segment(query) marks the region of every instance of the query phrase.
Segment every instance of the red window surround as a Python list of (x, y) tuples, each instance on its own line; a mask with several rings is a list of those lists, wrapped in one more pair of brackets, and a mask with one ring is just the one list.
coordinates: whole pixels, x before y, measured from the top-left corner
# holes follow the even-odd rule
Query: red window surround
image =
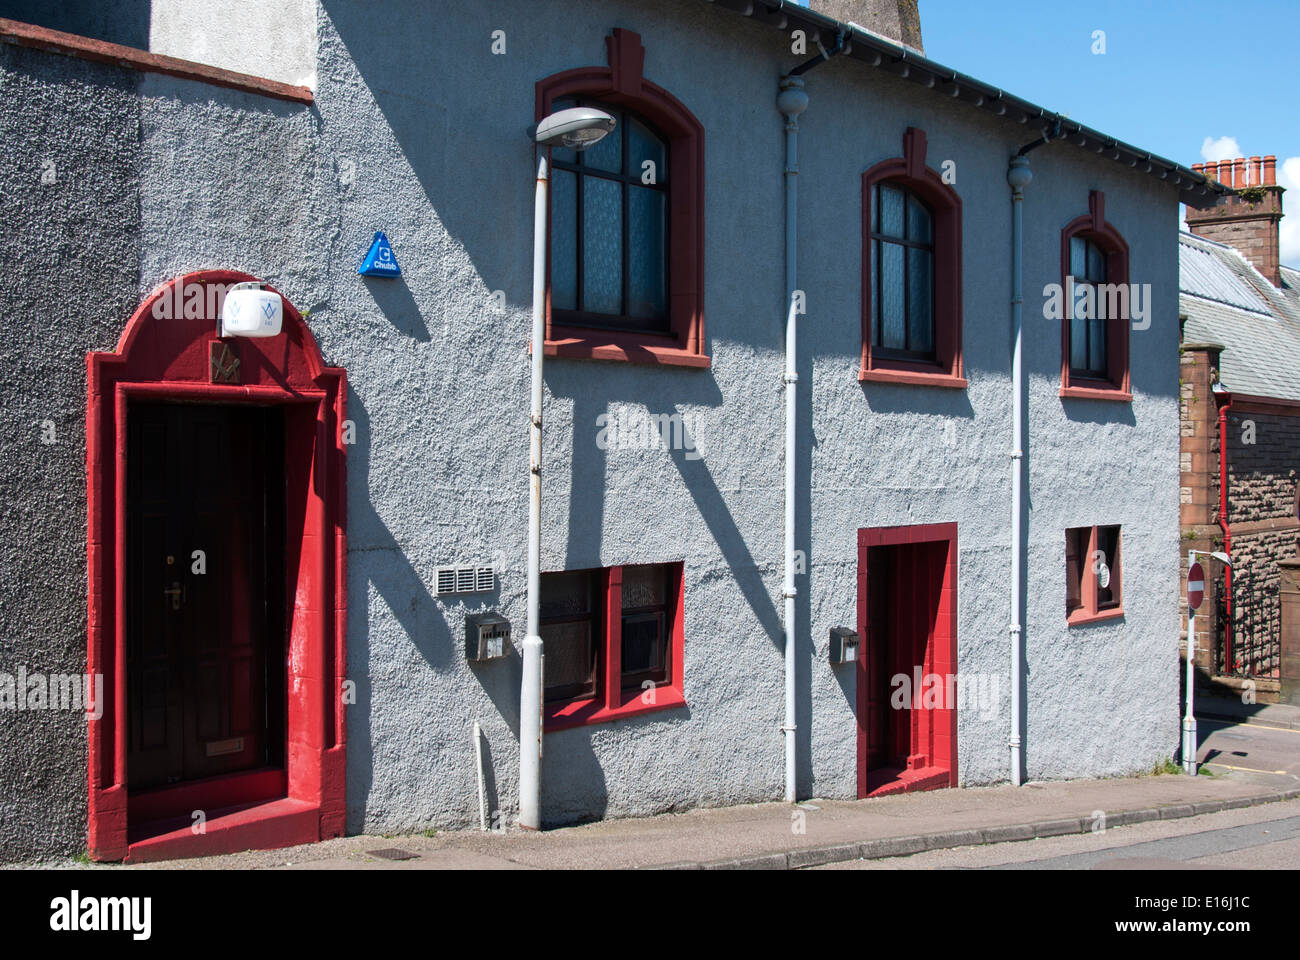
[[(926, 132), (910, 126), (903, 136), (903, 156), (878, 163), (862, 174), (862, 286), (862, 357), (858, 380), (904, 384), (965, 388), (961, 342), (962, 245), (961, 196), (926, 164)], [(935, 330), (935, 362), (923, 362), (873, 356), (872, 341), (871, 235), (873, 186), (885, 180), (908, 188), (930, 207), (934, 220)]]
[[(339, 688), (346, 668), (346, 462), (340, 427), (346, 421), (346, 373), (324, 364), (311, 332), (294, 306), (285, 298), (282, 335), (265, 340), (226, 341), (238, 355), (237, 383), (212, 383), (212, 346), (219, 345), (215, 316), (154, 315), (155, 303), (181, 303), (181, 291), (209, 284), (231, 285), (258, 279), (244, 273), (222, 270), (189, 273), (157, 288), (133, 314), (114, 352), (87, 353), (86, 461), (88, 537), (88, 673), (103, 675), (106, 694), (103, 715), (89, 722), (88, 849), (92, 859), (135, 862), (294, 845), (342, 835), (345, 820), (346, 726)], [(130, 403), (136, 400), (285, 405), (286, 595), (295, 600), (285, 609), (287, 718), (284, 770), (184, 782), (150, 796), (127, 797), (127, 434)], [(187, 826), (153, 833), (148, 823), (168, 811), (210, 810), (205, 833), (196, 834)]]
[(668, 647), (667, 680), (651, 689), (624, 689), (622, 665), (622, 594), (623, 566), (614, 566), (603, 571), (602, 583), (605, 594), (602, 610), (603, 627), (593, 639), (598, 651), (596, 659), (597, 680), (594, 696), (565, 702), (544, 702), (544, 731), (551, 731), (604, 722), (686, 705), (684, 693), (684, 563), (666, 564), (670, 591), (667, 624), (669, 630)]
[[(1122, 540), (1120, 526), (1094, 526), (1068, 529), (1066, 533), (1067, 607), (1067, 625), (1072, 626), (1123, 618), (1122, 597)], [(1103, 589), (1100, 585), (1097, 568), (1097, 559), (1104, 559), (1109, 575), (1107, 587)]]
[[(1067, 316), (1062, 318), (1061, 397), (1110, 400), (1131, 403), (1129, 356), (1129, 316), (1110, 317), (1106, 324), (1108, 378), (1104, 380), (1072, 376), (1070, 368), (1070, 321)], [(1129, 281), (1129, 248), (1122, 235), (1104, 219), (1104, 192), (1094, 189), (1089, 196), (1089, 213), (1076, 218), (1066, 225), (1061, 234), (1061, 284), (1064, 291), (1066, 277), (1070, 271), (1070, 239), (1077, 236), (1093, 242), (1106, 254), (1106, 283), (1127, 285)]]
[(704, 223), (704, 127), (677, 98), (642, 76), (645, 52), (638, 33), (616, 27), (606, 41), (609, 67), (587, 67), (564, 71), (536, 82), (535, 111), (537, 121), (549, 114), (553, 100), (576, 96), (601, 100), (636, 111), (657, 127), (669, 141), (669, 229), (668, 292), (669, 334), (584, 328), (552, 322), (548, 258), (546, 355), (551, 356), (695, 367), (710, 367), (710, 357), (704, 353), (703, 280)]

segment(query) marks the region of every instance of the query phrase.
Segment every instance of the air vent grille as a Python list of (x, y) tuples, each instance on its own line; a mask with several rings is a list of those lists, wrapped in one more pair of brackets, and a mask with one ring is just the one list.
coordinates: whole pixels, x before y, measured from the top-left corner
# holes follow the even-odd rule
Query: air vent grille
[(442, 567), (436, 569), (436, 595), (490, 592), (496, 589), (494, 568), (490, 565), (484, 566), (467, 565)]

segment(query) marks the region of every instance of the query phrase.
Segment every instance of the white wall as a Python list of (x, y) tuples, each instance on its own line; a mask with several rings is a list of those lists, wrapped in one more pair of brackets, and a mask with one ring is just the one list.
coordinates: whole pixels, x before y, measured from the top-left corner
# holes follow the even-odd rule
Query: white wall
[(149, 51), (282, 82), (316, 89), (317, 32), (315, 0), (224, 0), (220, 5), (203, 0), (153, 0), (151, 7)]

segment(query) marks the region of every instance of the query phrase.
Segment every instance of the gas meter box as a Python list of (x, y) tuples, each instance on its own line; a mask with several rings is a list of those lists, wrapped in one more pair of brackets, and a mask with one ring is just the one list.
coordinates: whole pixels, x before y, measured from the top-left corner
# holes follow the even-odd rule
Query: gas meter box
[(467, 659), (472, 662), (479, 662), (502, 658), (509, 653), (511, 628), (509, 620), (494, 612), (468, 614), (466, 618), (466, 629)]
[(829, 660), (831, 664), (845, 664), (854, 662), (858, 659), (859, 639), (857, 632), (845, 627), (835, 627), (830, 630)]

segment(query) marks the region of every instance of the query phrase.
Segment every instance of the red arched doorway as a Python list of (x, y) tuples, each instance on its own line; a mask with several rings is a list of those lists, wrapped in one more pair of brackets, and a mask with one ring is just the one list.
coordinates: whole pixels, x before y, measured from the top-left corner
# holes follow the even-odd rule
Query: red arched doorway
[(345, 666), (346, 580), (345, 372), (324, 364), (313, 337), (295, 307), (284, 299), (282, 333), (267, 339), (219, 338), (218, 317), (227, 288), (257, 279), (235, 271), (201, 271), (178, 277), (154, 291), (134, 313), (115, 351), (87, 355), (88, 672), (104, 675), (104, 710), (89, 729), (89, 852), (94, 859), (139, 861), (300, 844), (342, 834), (345, 808), (345, 721), (340, 692)]

